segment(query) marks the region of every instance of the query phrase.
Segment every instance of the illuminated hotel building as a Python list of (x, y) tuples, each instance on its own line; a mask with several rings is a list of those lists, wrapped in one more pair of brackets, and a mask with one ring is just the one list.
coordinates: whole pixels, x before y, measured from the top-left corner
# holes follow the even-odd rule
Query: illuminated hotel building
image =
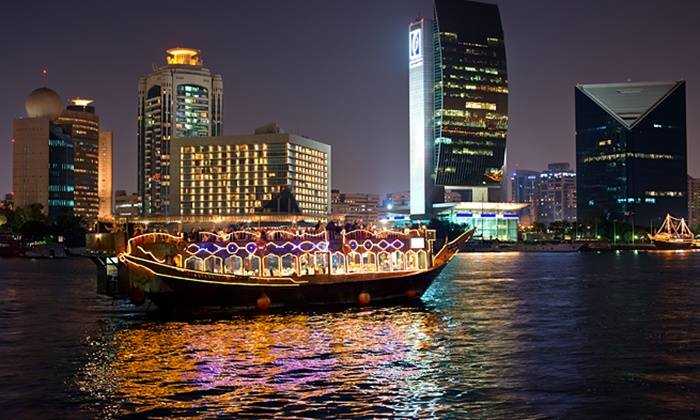
[(685, 81), (667, 82), (601, 84), (578, 85), (575, 89), (577, 177), (577, 214), (579, 222), (590, 223), (608, 220), (622, 220), (641, 225), (659, 225), (667, 212), (676, 217), (687, 217), (687, 166)]
[(499, 11), (497, 5), (460, 0), (435, 0), (435, 14), (432, 20), (422, 19), (409, 25), (409, 111), (411, 215), (424, 215), (432, 212), (432, 204), (442, 202), (442, 188), (458, 191), (465, 201), (490, 201), (500, 196), (500, 186), (502, 181), (508, 123), (508, 86), (504, 40)]
[(98, 193), (99, 201), (99, 210), (98, 215), (99, 219), (103, 220), (112, 218), (114, 206), (113, 189), (113, 133), (110, 131), (100, 131), (99, 136)]
[(59, 95), (50, 88), (38, 88), (31, 93), (25, 103), (27, 117), (12, 120), (12, 155), (13, 165), (12, 180), (15, 208), (24, 207), (34, 204), (41, 204), (45, 213), (53, 218), (73, 211), (75, 205), (74, 192), (75, 188), (74, 177), (74, 146), (72, 138), (56, 120), (63, 106)]
[(99, 158), (99, 118), (95, 113), (95, 109), (90, 99), (75, 98), (70, 100), (69, 106), (57, 117), (57, 123), (61, 125), (66, 133), (72, 138), (74, 147), (74, 176), (75, 190), (74, 197), (75, 201), (74, 214), (89, 223), (96, 221), (98, 216), (99, 206), (98, 186)]
[(330, 211), (331, 146), (296, 135), (283, 133), (274, 124), (257, 130), (256, 134), (197, 138), (180, 138), (172, 140), (172, 152), (170, 201), (173, 215), (189, 216), (206, 215), (243, 215), (264, 213), (283, 193), (291, 193), (298, 208), (277, 209), (281, 212), (298, 213), (305, 215), (327, 215)]
[(221, 134), (223, 121), (223, 81), (220, 75), (212, 74), (209, 69), (205, 68), (198, 50), (186, 48), (174, 48), (167, 50), (166, 59), (167, 63), (150, 74), (139, 79), (138, 94), (138, 186), (143, 206), (142, 210), (145, 215), (170, 215), (169, 199), (171, 148), (171, 139), (183, 137), (187, 138), (217, 136)]

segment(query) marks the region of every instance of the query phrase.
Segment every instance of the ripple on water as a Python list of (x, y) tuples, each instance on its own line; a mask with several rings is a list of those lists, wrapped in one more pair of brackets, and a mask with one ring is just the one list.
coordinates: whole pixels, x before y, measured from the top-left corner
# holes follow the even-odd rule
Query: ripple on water
[(324, 313), (273, 313), (265, 315), (232, 315), (227, 319), (164, 321), (147, 317), (133, 307), (95, 296), (91, 283), (94, 269), (83, 261), (33, 262), (0, 259), (0, 272), (8, 273), (0, 284), (0, 400), (6, 415), (18, 412), (30, 417), (119, 416), (135, 413), (153, 417), (227, 415), (314, 417), (359, 416), (441, 417), (458, 415), (485, 417), (607, 416), (622, 412), (634, 417), (696, 414), (700, 389), (700, 307), (700, 254), (588, 254), (471, 254), (458, 256), (424, 297), (423, 306), (366, 309)]

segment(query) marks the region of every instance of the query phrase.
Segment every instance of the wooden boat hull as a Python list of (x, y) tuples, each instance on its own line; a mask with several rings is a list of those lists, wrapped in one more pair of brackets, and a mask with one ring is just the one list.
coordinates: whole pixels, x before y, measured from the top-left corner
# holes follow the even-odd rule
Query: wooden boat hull
[(398, 277), (389, 277), (361, 280), (342, 277), (332, 282), (311, 282), (292, 285), (246, 285), (211, 282), (157, 275), (156, 279), (167, 286), (166, 290), (146, 292), (145, 295), (161, 309), (206, 308), (251, 309), (260, 308), (259, 299), (267, 299), (269, 307), (353, 306), (388, 302), (415, 301), (421, 297), (445, 266), (430, 270), (418, 272)]
[(654, 246), (659, 249), (668, 250), (680, 250), (689, 249), (693, 248), (693, 241), (686, 241), (682, 242), (678, 241), (667, 241), (653, 240)]
[(157, 258), (153, 253), (142, 249), (138, 255), (124, 253), (120, 255), (120, 275), (128, 279), (131, 300), (137, 303), (148, 298), (163, 310), (204, 308), (233, 309), (295, 307), (367, 305), (377, 303), (419, 300), (434, 280), (473, 233), (473, 229), (465, 232), (456, 239), (446, 244), (432, 259), (432, 267), (422, 270), (341, 274), (293, 275), (286, 277), (247, 276), (189, 269), (170, 264)]

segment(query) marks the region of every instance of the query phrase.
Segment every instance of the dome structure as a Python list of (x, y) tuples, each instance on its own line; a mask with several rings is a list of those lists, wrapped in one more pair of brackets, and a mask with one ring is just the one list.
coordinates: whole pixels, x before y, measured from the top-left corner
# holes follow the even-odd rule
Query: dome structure
[(41, 87), (31, 92), (27, 98), (25, 103), (25, 107), (28, 117), (55, 117), (62, 112), (63, 106), (60, 96), (54, 91), (46, 87)]

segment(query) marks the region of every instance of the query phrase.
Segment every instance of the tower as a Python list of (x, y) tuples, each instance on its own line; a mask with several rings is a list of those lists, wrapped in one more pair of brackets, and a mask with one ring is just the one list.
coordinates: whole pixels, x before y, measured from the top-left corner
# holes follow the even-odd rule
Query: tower
[(142, 200), (142, 212), (146, 215), (167, 215), (170, 211), (169, 201), (170, 171), (170, 142), (171, 138), (216, 136), (221, 134), (223, 121), (223, 84), (222, 77), (205, 68), (199, 50), (187, 48), (174, 48), (166, 50), (166, 64), (156, 69), (148, 75), (140, 78), (138, 84), (138, 187)]
[(687, 157), (685, 81), (667, 82), (592, 84), (577, 85), (575, 89), (577, 180), (577, 217), (579, 222), (625, 221), (645, 225), (653, 224), (659, 226), (667, 212), (676, 217), (687, 217)]
[(411, 215), (418, 215), (432, 212), (432, 204), (442, 202), (442, 188), (459, 192), (464, 201), (497, 201), (501, 196), (508, 124), (508, 83), (504, 40), (499, 11), (497, 5), (460, 0), (435, 0), (433, 21), (422, 19), (409, 25), (409, 78), (411, 193)]
[(99, 207), (98, 187), (99, 155), (99, 118), (96, 114), (92, 99), (72, 98), (66, 108), (55, 120), (62, 126), (64, 131), (72, 138), (74, 147), (74, 184), (75, 188), (74, 195), (75, 202), (74, 213), (77, 217), (81, 217), (90, 226), (97, 220)]

